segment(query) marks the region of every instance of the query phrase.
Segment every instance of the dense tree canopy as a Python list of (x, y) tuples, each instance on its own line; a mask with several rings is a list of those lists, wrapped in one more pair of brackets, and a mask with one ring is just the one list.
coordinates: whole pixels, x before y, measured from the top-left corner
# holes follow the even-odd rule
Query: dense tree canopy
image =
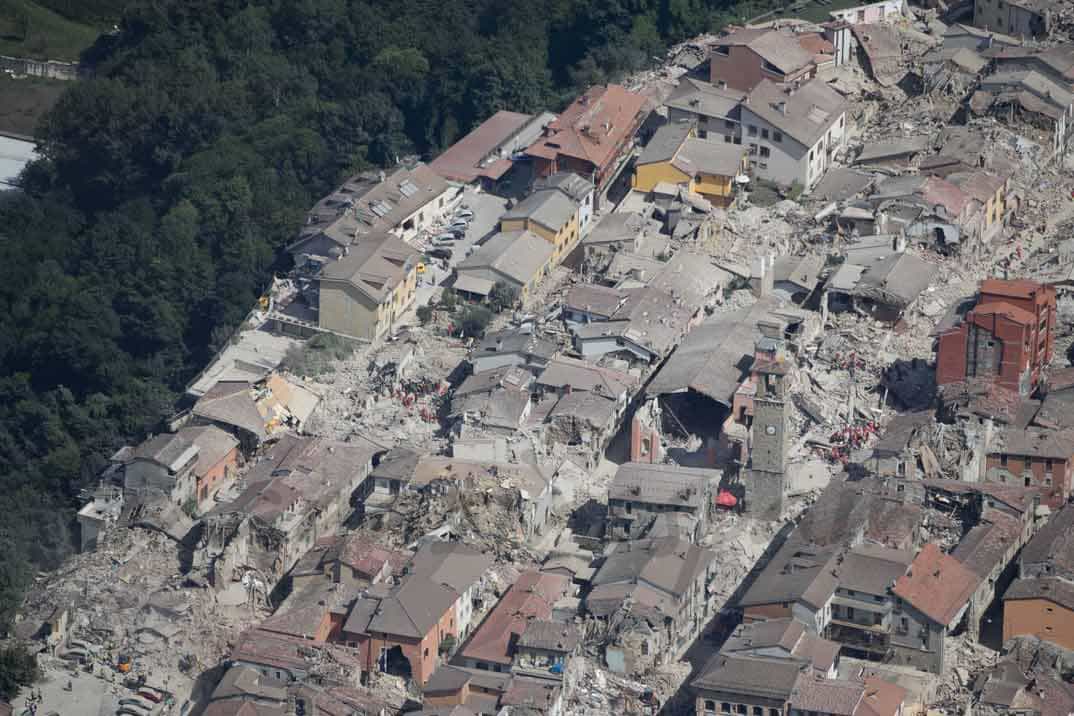
[[(271, 277), (278, 249), (294, 234), (307, 207), (349, 172), (411, 154), (431, 155), (501, 107), (527, 112), (562, 106), (580, 87), (647, 64), (671, 41), (709, 29), (731, 0), (230, 0), (133, 0), (125, 9), (118, 35), (103, 38), (87, 55), (96, 65), (96, 78), (73, 85), (39, 128), (41, 159), (24, 174), (25, 191), (0, 196), (0, 480), (0, 632), (11, 616), (15, 597), (36, 569), (55, 566), (68, 550), (75, 499), (122, 440), (137, 440), (172, 409), (175, 396), (247, 311)], [(110, 17), (120, 0), (49, 0), (48, 6), (92, 18)]]

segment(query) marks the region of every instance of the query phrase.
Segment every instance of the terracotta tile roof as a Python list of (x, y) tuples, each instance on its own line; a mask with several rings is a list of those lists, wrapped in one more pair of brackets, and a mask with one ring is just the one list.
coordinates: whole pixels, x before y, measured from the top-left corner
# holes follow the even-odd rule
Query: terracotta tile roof
[(897, 716), (907, 696), (907, 690), (895, 684), (873, 676), (864, 678), (865, 691), (853, 716)]
[(588, 161), (598, 167), (603, 167), (612, 160), (621, 141), (633, 132), (638, 123), (638, 116), (645, 109), (646, 97), (631, 92), (619, 85), (612, 85), (592, 87), (564, 111), (546, 128), (546, 135), (535, 142), (526, 151), (530, 155), (551, 159), (561, 154)]
[[(429, 164), (430, 168), (445, 178), (465, 182), (471, 182), (479, 176), (484, 175), (489, 167), (481, 165), (497, 148), (516, 134), (534, 117), (530, 115), (502, 110), (491, 116), (445, 151)], [(510, 165), (508, 160), (501, 159), (496, 162), (505, 161)]]
[(981, 282), (979, 291), (982, 295), (986, 294), (1026, 299), (1030, 298), (1043, 287), (1040, 283), (1024, 279), (1013, 280), (993, 279), (986, 279)]
[(523, 633), (530, 619), (550, 620), (553, 604), (566, 593), (571, 580), (563, 575), (529, 571), (522, 574), (474, 632), (458, 653), (461, 658), (505, 664), (510, 664), (512, 660), (510, 651), (513, 640)]
[(942, 552), (936, 544), (928, 543), (922, 549), (912, 563), (907, 574), (897, 579), (893, 592), (940, 625), (947, 626), (967, 603), (978, 582), (976, 575), (952, 557)]

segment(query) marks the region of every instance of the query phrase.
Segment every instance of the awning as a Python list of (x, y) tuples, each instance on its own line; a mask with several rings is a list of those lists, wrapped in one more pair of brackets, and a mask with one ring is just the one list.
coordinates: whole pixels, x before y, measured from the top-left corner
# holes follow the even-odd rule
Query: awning
[(495, 282), (489, 280), (464, 274), (459, 274), (456, 279), (454, 284), (454, 288), (459, 291), (482, 296), (488, 296)]

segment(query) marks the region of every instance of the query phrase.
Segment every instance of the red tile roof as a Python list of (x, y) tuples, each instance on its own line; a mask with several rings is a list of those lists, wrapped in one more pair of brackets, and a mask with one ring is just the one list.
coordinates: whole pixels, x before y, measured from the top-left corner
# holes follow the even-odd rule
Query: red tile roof
[(459, 655), (464, 658), (497, 663), (509, 664), (512, 660), (510, 652), (512, 637), (521, 635), (530, 619), (550, 620), (552, 612), (552, 605), (566, 594), (571, 579), (563, 575), (528, 570), (520, 576), (460, 650)]
[(493, 168), (493, 173), (501, 175), (511, 165), (510, 161), (502, 158), (494, 160), (486, 166), (480, 166), (501, 145), (519, 132), (532, 119), (531, 115), (507, 111), (499, 111), (485, 121), (428, 164), (435, 172), (446, 179), (465, 182), (471, 182), (479, 176), (488, 175), (488, 170)]
[(865, 691), (853, 716), (897, 716), (906, 698), (908, 692), (903, 688), (895, 684), (876, 677), (866, 677), (864, 681)]
[(912, 563), (907, 574), (897, 579), (893, 592), (937, 623), (947, 627), (967, 602), (976, 588), (977, 577), (956, 560), (943, 552), (934, 543), (928, 543), (922, 549)]
[(546, 128), (546, 134), (531, 145), (527, 150), (527, 154), (552, 160), (560, 154), (587, 161), (598, 167), (604, 167), (612, 160), (621, 141), (637, 127), (639, 115), (645, 107), (646, 98), (630, 91), (619, 85), (610, 85), (593, 87), (580, 97)]
[(1026, 326), (1032, 326), (1035, 322), (1034, 317), (1029, 311), (1015, 306), (1005, 301), (991, 301), (984, 304), (980, 304), (973, 309), (973, 314), (978, 315), (1001, 314), (1021, 325)]
[(1011, 280), (995, 279), (986, 279), (980, 283), (980, 293), (1001, 296), (1026, 299), (1030, 298), (1042, 288), (1042, 284), (1025, 279)]
[(959, 187), (943, 179), (930, 176), (922, 190), (922, 197), (931, 204), (944, 206), (952, 218), (958, 218), (970, 199)]

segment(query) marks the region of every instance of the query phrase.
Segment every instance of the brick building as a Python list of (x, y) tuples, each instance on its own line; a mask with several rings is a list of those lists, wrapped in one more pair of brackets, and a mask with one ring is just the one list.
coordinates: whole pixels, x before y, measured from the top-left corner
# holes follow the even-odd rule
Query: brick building
[(1056, 431), (1033, 427), (1022, 430), (1009, 428), (998, 433), (989, 447), (986, 459), (985, 481), (1020, 485), (1039, 488), (1043, 502), (1053, 509), (1059, 509), (1071, 495), (1072, 475), (1074, 463), (1074, 430), (1068, 429)]
[(1056, 310), (1056, 295), (1053, 287), (1026, 280), (1004, 280), (990, 279), (982, 282), (976, 304), (961, 317), (956, 317), (953, 325), (939, 332), (937, 357), (937, 383), (943, 385), (974, 377), (993, 376), (999, 385), (1023, 395), (1029, 395), (1042, 385), (1045, 369), (1053, 357)]

